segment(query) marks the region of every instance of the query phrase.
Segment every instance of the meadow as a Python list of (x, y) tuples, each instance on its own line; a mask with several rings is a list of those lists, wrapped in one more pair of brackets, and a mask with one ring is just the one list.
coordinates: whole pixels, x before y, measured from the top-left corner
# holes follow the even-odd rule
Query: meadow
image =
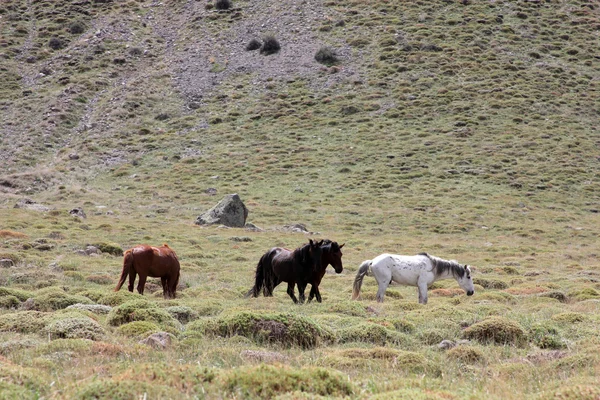
[[(182, 0), (61, 2), (6, 0), (0, 6), (0, 259), (5, 260), (0, 269), (0, 398), (91, 399), (181, 398), (518, 399), (598, 399), (600, 364), (599, 177), (597, 36), (600, 23), (597, 4), (582, 0), (522, 1), (284, 1), (273, 3), (235, 1), (231, 10), (216, 10), (214, 3)], [(259, 257), (273, 246), (299, 247), (310, 238), (344, 242), (344, 271), (338, 276), (330, 267), (321, 284), (322, 303), (294, 305), (281, 285), (272, 298), (246, 298)], [(412, 254), (424, 252), (472, 266), (476, 293), (468, 298), (453, 280), (438, 281), (430, 288), (428, 305), (418, 305), (416, 288), (391, 285), (382, 304), (375, 301), (376, 283), (366, 276), (360, 301), (350, 301), (354, 277), (361, 262), (385, 252)], [(180, 257), (182, 273), (177, 299), (165, 300), (158, 280), (149, 278), (144, 295), (113, 290), (122, 269), (122, 251), (139, 243), (170, 245)], [(229, 193), (238, 193), (250, 211), (248, 220), (261, 230), (194, 225), (195, 218)], [(265, 40), (268, 35), (279, 40), (281, 51), (270, 55), (245, 49), (251, 39)], [(156, 348), (139, 342), (156, 332), (168, 332), (170, 345)], [(335, 51), (336, 60), (316, 61), (314, 55), (325, 48)], [(25, 197), (45, 207), (42, 211), (14, 206)], [(311, 234), (290, 232), (290, 224), (303, 224)], [(102, 254), (82, 255), (89, 244), (102, 249)], [(75, 206), (84, 209), (86, 218), (68, 214)], [(445, 339), (459, 344), (449, 350), (438, 347)]]

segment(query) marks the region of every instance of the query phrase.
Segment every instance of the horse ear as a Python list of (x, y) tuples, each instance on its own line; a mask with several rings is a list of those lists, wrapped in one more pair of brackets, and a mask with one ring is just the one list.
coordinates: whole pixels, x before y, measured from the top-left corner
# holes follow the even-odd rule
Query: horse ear
[(338, 247), (341, 249), (345, 244), (345, 243), (341, 245)]
[(313, 240), (311, 239), (309, 239), (309, 243), (312, 247), (314, 245), (313, 242)]

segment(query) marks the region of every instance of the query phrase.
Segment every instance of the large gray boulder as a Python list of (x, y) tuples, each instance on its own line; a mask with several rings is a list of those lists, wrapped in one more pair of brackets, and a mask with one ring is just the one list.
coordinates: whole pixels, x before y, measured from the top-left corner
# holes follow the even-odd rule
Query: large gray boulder
[(248, 210), (240, 198), (238, 194), (230, 194), (224, 198), (216, 205), (208, 211), (197, 217), (195, 224), (199, 225), (216, 224), (220, 224), (231, 227), (244, 227), (248, 214)]

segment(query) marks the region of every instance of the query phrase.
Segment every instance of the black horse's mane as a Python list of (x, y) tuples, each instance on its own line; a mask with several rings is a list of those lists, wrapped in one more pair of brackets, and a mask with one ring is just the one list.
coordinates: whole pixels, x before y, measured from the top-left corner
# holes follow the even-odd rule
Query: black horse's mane
[(338, 243), (329, 239), (324, 239), (322, 244), (321, 247), (326, 253), (332, 252), (336, 253), (334, 252), (340, 251), (340, 247)]
[(456, 260), (445, 260), (427, 253), (419, 253), (419, 254), (427, 257), (431, 260), (434, 267), (435, 275), (439, 276), (449, 272), (454, 276), (459, 278), (463, 278), (466, 272), (465, 266), (460, 265)]
[[(307, 269), (314, 269), (315, 260), (320, 260), (321, 255), (319, 251), (312, 255), (313, 257), (311, 258), (310, 248), (312, 243), (308, 243), (298, 248), (294, 252), (294, 261), (300, 266)], [(320, 247), (315, 247), (318, 251), (323, 249)]]

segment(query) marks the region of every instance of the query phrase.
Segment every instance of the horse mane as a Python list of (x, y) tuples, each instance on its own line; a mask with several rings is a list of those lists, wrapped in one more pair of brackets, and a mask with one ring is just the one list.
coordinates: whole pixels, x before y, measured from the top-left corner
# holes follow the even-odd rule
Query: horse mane
[[(309, 257), (311, 256), (310, 251), (311, 244), (310, 242), (298, 248), (294, 252), (294, 261), (299, 265), (304, 268), (308, 268), (313, 269), (315, 268), (313, 262), (313, 260)], [(320, 260), (320, 255), (319, 258)]]
[(335, 252), (340, 251), (340, 247), (338, 243), (329, 239), (323, 239), (323, 242), (321, 246), (321, 249), (327, 252)]
[(455, 277), (459, 278), (463, 278), (465, 274), (465, 268), (456, 261), (454, 260), (445, 260), (435, 256), (429, 254), (424, 252), (418, 254), (420, 255), (428, 257), (431, 261), (434, 267), (434, 272), (436, 277), (444, 274), (449, 272)]

